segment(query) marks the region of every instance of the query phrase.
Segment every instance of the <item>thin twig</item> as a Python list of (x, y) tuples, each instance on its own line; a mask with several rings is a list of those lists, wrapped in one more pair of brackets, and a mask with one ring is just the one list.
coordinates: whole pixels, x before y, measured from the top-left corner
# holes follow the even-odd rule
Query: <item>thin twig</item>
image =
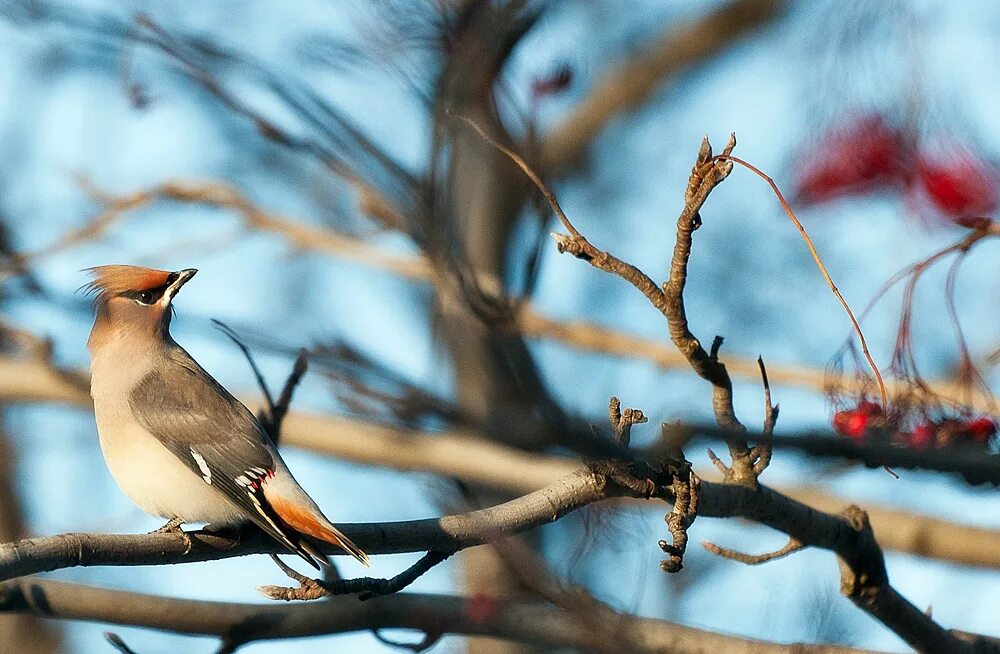
[(504, 154), (524, 172), (541, 193), (566, 230), (575, 238), (579, 239), (583, 238), (565, 214), (553, 193), (522, 157), (493, 138), (472, 119), (462, 115), (452, 114), (458, 119), (470, 126), (482, 139)]
[(291, 372), (285, 382), (277, 401), (271, 410), (267, 428), (273, 442), (277, 445), (280, 439), (282, 423), (290, 407), (293, 393), (308, 369), (308, 349), (300, 348)]
[(702, 546), (708, 551), (721, 557), (740, 562), (749, 565), (758, 565), (781, 558), (805, 548), (804, 544), (794, 538), (790, 538), (786, 545), (776, 551), (754, 555), (723, 547), (708, 541), (703, 541)]
[(631, 428), (633, 425), (646, 423), (648, 419), (640, 409), (628, 408), (622, 410), (618, 397), (612, 396), (609, 402), (609, 418), (615, 437), (616, 442), (625, 448), (629, 447)]
[(770, 442), (779, 413), (779, 406), (771, 404), (771, 393), (766, 368), (762, 359), (759, 355), (758, 360), (764, 392), (764, 414), (763, 434), (766, 440), (759, 443), (752, 448), (752, 454), (756, 461), (754, 465), (754, 471), (756, 475), (762, 474), (769, 464), (773, 453), (773, 448)]
[(779, 201), (786, 214), (793, 223), (802, 237), (813, 259), (831, 290), (845, 310), (859, 339), (864, 354), (878, 382), (883, 407), (888, 408), (888, 396), (885, 383), (879, 369), (871, 355), (863, 332), (849, 305), (830, 276), (806, 230), (795, 214), (772, 178), (753, 165), (737, 157), (726, 153), (715, 156), (715, 159), (731, 161), (741, 165), (757, 175), (769, 184)]
[(272, 419), (275, 413), (275, 405), (269, 389), (263, 376), (247, 346), (242, 341), (233, 329), (218, 319), (212, 318), (211, 323), (225, 335), (240, 349), (251, 368), (259, 388), (265, 400), (267, 409), (268, 419)]
[(456, 550), (433, 550), (428, 552), (414, 564), (392, 578), (377, 578), (365, 577), (349, 579), (327, 580), (312, 579), (297, 572), (282, 562), (274, 554), (272, 557), (286, 575), (300, 584), (297, 588), (268, 585), (257, 588), (260, 592), (271, 599), (288, 601), (299, 600), (311, 600), (326, 596), (357, 594), (362, 601), (381, 595), (386, 595), (398, 592), (411, 584), (422, 575), (451, 556)]
[(421, 640), (415, 643), (407, 643), (394, 640), (385, 636), (377, 629), (373, 629), (371, 633), (381, 643), (394, 648), (402, 649), (418, 653), (427, 651), (441, 640), (444, 634), (440, 632), (427, 631)]
[(103, 635), (108, 642), (121, 654), (136, 654), (136, 652), (127, 645), (119, 635), (113, 632), (105, 632)]

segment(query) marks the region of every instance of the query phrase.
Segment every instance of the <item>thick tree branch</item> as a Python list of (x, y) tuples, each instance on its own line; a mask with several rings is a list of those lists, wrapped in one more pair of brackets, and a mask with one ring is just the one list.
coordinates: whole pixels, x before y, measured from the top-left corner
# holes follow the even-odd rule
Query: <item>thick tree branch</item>
[[(766, 487), (702, 482), (697, 513), (702, 517), (742, 517), (777, 529), (805, 545), (835, 551), (842, 564), (842, 592), (863, 609), (879, 619), (919, 651), (948, 652), (997, 652), (1000, 648), (982, 639), (973, 646), (942, 628), (906, 600), (889, 585), (882, 555), (864, 511), (852, 505), (838, 515), (822, 513)], [(590, 471), (579, 471), (544, 489), (496, 507), (438, 519), (390, 523), (343, 525), (344, 532), (369, 553), (462, 549), (555, 520), (580, 506), (621, 495), (622, 491)], [(117, 535), (69, 534), (0, 545), (0, 579), (9, 579), (77, 565), (149, 565), (194, 562), (278, 550), (277, 544), (258, 538), (239, 543), (201, 532), (191, 533), (193, 547), (189, 547), (182, 536), (175, 534)]]
[(32, 613), (48, 618), (92, 621), (121, 625), (147, 627), (169, 632), (218, 636), (230, 651), (247, 642), (394, 628), (415, 630), (431, 634), (454, 634), (487, 636), (540, 645), (554, 650), (564, 648), (603, 652), (619, 652), (693, 654), (707, 651), (749, 654), (865, 654), (866, 650), (828, 645), (778, 644), (710, 632), (667, 622), (601, 610), (600, 615), (583, 615), (534, 601), (504, 601), (485, 596), (466, 597), (403, 593), (360, 602), (353, 598), (336, 598), (323, 602), (296, 605), (244, 604), (175, 599), (137, 593), (102, 589), (43, 579), (27, 579), (0, 585), (0, 612)]
[[(493, 507), (447, 517), (384, 523), (340, 525), (347, 536), (369, 554), (429, 551), (456, 551), (540, 526), (588, 504), (623, 495), (626, 490), (610, 484), (602, 477), (588, 470), (579, 470), (537, 491)], [(190, 545), (180, 533), (158, 533), (137, 535), (67, 534), (0, 545), (0, 580), (7, 579), (74, 566), (156, 565), (195, 562), (262, 553), (285, 553), (284, 549), (271, 539), (255, 534), (236, 541), (229, 537), (202, 531), (188, 533)], [(322, 550), (329, 554), (343, 554), (336, 546), (327, 546)]]

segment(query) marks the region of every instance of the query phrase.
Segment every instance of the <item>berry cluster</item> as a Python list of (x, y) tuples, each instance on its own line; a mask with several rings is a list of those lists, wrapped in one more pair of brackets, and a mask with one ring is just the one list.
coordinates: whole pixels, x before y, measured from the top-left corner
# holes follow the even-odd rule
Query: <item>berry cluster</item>
[(887, 414), (879, 403), (863, 399), (855, 407), (838, 411), (833, 416), (832, 425), (838, 433), (855, 441), (862, 442), (880, 435), (897, 444), (923, 450), (944, 448), (954, 445), (971, 444), (985, 447), (997, 433), (997, 424), (992, 418), (984, 416), (974, 417), (949, 417), (936, 420), (924, 419), (910, 431), (900, 429), (894, 416)]
[(1000, 171), (969, 148), (956, 142), (943, 143), (935, 147), (923, 147), (912, 129), (897, 126), (881, 114), (871, 113), (853, 118), (835, 127), (822, 137), (818, 146), (810, 148), (799, 167), (796, 188), (798, 201), (808, 204), (879, 190), (889, 190), (903, 193), (906, 205), (920, 214), (929, 212), (946, 221), (970, 228), (981, 227), (981, 217), (994, 213), (1000, 203)]

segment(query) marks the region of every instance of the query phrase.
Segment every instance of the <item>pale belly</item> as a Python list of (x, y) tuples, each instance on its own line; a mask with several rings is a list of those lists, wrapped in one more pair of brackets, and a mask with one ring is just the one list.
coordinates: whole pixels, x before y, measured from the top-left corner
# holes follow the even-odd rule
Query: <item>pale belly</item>
[(133, 419), (127, 407), (118, 408), (97, 400), (95, 406), (101, 448), (107, 465), (119, 488), (137, 505), (147, 513), (169, 519), (177, 518), (187, 523), (210, 523), (214, 525), (236, 524), (245, 521), (239, 510), (177, 458)]

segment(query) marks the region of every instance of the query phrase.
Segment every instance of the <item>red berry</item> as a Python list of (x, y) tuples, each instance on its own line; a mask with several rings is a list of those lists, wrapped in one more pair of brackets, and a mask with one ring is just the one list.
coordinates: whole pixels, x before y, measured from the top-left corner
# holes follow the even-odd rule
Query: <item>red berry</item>
[(997, 425), (993, 420), (984, 416), (977, 418), (968, 420), (962, 425), (964, 433), (973, 440), (979, 442), (986, 442), (997, 433)]
[(833, 425), (838, 432), (853, 439), (860, 439), (864, 436), (869, 424), (870, 416), (866, 413), (855, 409), (836, 412), (833, 418)]
[(917, 160), (916, 177), (931, 204), (947, 218), (963, 226), (975, 227), (978, 223), (975, 218), (990, 214), (998, 207), (998, 171), (964, 147), (954, 146), (947, 151), (935, 154), (921, 153)]
[(840, 196), (867, 192), (882, 187), (895, 185), (902, 186), (906, 177), (906, 166), (910, 150), (905, 135), (879, 114), (868, 114), (859, 117), (847, 124), (836, 128), (823, 137), (819, 146), (808, 151), (796, 185), (798, 200), (807, 203), (821, 202)]
[(922, 450), (930, 448), (933, 442), (937, 430), (937, 426), (929, 422), (918, 425), (909, 436), (908, 441), (911, 447)]
[(477, 594), (470, 597), (465, 600), (465, 610), (470, 619), (474, 622), (483, 622), (490, 619), (496, 615), (499, 610), (498, 602), (493, 596), (482, 594)]

